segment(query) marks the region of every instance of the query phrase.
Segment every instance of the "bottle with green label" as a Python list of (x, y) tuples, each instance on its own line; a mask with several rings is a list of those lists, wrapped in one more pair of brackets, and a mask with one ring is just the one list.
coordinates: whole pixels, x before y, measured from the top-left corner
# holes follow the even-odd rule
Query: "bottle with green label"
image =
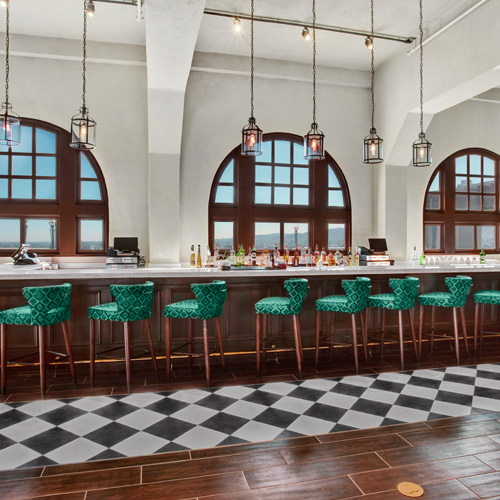
[(420, 256), (420, 260), (419, 261), (420, 265), (425, 265), (426, 261), (426, 258), (424, 253), (423, 252)]
[(481, 251), (479, 255), (479, 260), (480, 264), (485, 264), (486, 262), (486, 255), (483, 248)]

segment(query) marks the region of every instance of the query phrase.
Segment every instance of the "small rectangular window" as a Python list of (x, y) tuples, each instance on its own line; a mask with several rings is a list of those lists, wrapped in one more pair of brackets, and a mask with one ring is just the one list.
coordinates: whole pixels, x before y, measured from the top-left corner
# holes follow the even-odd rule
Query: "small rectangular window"
[(493, 225), (489, 226), (483, 225), (476, 226), (477, 242), (478, 249), (494, 249), (496, 240), (495, 235), (495, 226)]
[(470, 225), (468, 226), (460, 225), (456, 225), (456, 249), (461, 250), (471, 250), (475, 249), (474, 240), (474, 226)]
[(218, 245), (218, 249), (225, 250), (230, 250), (234, 243), (234, 222), (230, 221), (214, 221), (214, 243)]
[(227, 203), (231, 204), (234, 203), (234, 186), (218, 185), (215, 198), (215, 203)]
[(284, 223), (284, 245), (287, 245), (289, 249), (293, 249), (296, 245), (300, 248), (309, 246), (309, 223)]
[(441, 250), (441, 224), (425, 224), (425, 250)]
[(79, 219), (79, 251), (102, 251), (104, 246), (104, 221), (101, 219), (83, 219)]
[(36, 153), (47, 154), (56, 154), (56, 134), (39, 128), (36, 128)]
[(54, 219), (42, 219), (25, 219), (25, 242), (30, 245), (30, 249), (57, 249), (57, 221)]
[(274, 247), (274, 244), (278, 244), (280, 246), (281, 237), (280, 222), (256, 222), (254, 228), (255, 226), (255, 247), (258, 249), (264, 249), (266, 244), (269, 250)]
[(346, 225), (343, 223), (328, 223), (328, 248), (331, 249), (341, 249), (339, 250), (345, 249), (346, 244), (345, 233)]
[(0, 175), (8, 175), (8, 156), (4, 155), (0, 155)]
[(21, 226), (21, 220), (18, 218), (2, 218), (0, 221), (0, 249), (14, 249), (18, 248), (20, 244)]
[(56, 156), (49, 157), (51, 156), (36, 156), (36, 177), (56, 177)]

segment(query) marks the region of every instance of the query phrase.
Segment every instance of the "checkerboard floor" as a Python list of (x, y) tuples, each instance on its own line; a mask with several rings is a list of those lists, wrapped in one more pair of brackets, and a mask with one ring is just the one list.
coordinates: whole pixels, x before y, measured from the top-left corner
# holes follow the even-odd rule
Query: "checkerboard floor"
[(0, 404), (0, 470), (144, 455), (189, 449), (195, 449), (382, 426), (473, 414), (488, 411), (500, 411), (500, 364), (483, 364), (475, 366), (463, 366), (426, 370), (290, 382), (114, 396), (106, 396), (9, 404)]

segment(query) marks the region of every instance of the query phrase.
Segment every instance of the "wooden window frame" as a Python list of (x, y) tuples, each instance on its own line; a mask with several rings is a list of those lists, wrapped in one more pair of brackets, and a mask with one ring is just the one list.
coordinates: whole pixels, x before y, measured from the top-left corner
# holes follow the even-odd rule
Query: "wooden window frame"
[[(108, 243), (108, 194), (103, 174), (96, 159), (89, 151), (81, 152), (70, 147), (71, 136), (69, 132), (55, 125), (44, 121), (27, 118), (21, 118), (22, 125), (45, 130), (56, 134), (56, 200), (14, 199), (0, 199), (0, 218), (45, 218), (58, 220), (58, 229), (57, 233), (58, 247), (56, 251), (43, 249), (36, 252), (41, 256), (55, 256), (106, 255)], [(78, 217), (100, 219), (104, 219), (103, 251), (97, 251), (80, 250), (78, 223)], [(97, 176), (101, 192), (101, 200), (80, 200), (80, 154), (85, 154)], [(11, 249), (0, 249), (0, 256), (7, 256), (12, 254)], [(30, 153), (16, 153), (14, 148), (9, 154), (9, 166), (13, 155), (21, 155)], [(36, 174), (31, 176), (32, 180), (36, 178)], [(31, 156), (36, 155), (32, 150)]]
[[(346, 180), (340, 168), (333, 158), (326, 151), (324, 160), (309, 161), (309, 206), (297, 205), (271, 205), (254, 203), (255, 172), (255, 158), (241, 156), (241, 146), (237, 145), (226, 157), (217, 170), (212, 184), (209, 202), (209, 247), (214, 248), (214, 221), (234, 220), (234, 240), (235, 248), (242, 243), (245, 249), (254, 245), (254, 222), (309, 222), (309, 247), (313, 248), (317, 244), (320, 249), (328, 246), (328, 222), (346, 223), (346, 251), (351, 245), (351, 202)], [(215, 203), (215, 196), (220, 177), (229, 162), (234, 159), (235, 204)], [(328, 170), (331, 166), (339, 182), (344, 198), (344, 207), (328, 207)], [(303, 137), (286, 133), (264, 133), (264, 141), (273, 140), (284, 140), (303, 145)], [(293, 171), (290, 186), (293, 190)], [(296, 165), (304, 167), (307, 165)]]
[[(482, 248), (464, 249), (457, 249), (455, 238), (455, 225), (467, 225), (478, 226), (482, 225), (495, 226), (495, 249), (484, 249), (485, 253), (495, 254), (500, 252), (499, 234), (500, 212), (500, 181), (499, 170), (500, 156), (488, 150), (480, 148), (468, 148), (456, 152), (445, 159), (435, 170), (428, 183), (423, 202), (423, 240), (425, 249), (425, 224), (441, 224), (441, 239), (440, 250), (425, 250), (425, 253), (434, 254), (462, 254), (479, 253)], [(469, 177), (470, 173), (469, 164), (471, 155), (477, 155), (491, 159), (494, 163), (495, 193), (490, 193), (495, 195), (495, 211), (489, 211), (455, 210), (455, 187), (456, 183), (455, 162), (456, 158), (467, 155), (467, 174), (462, 175)], [(430, 187), (435, 177), (439, 172), (440, 176), (440, 209), (426, 209), (426, 202)], [(476, 228), (474, 234), (475, 245), (477, 245)], [(483, 191), (471, 194), (483, 195)], [(484, 158), (480, 162), (484, 165)], [(469, 195), (469, 191), (463, 193)], [(482, 172), (481, 178), (485, 177)], [(432, 194), (437, 194), (433, 190)]]

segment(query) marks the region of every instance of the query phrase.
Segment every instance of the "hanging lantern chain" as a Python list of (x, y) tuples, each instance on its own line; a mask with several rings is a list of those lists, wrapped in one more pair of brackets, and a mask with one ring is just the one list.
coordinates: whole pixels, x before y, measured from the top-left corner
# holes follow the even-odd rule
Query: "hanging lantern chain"
[(86, 69), (87, 47), (87, 10), (88, 8), (86, 0), (83, 0), (84, 6), (84, 18), (83, 41), (83, 55), (82, 64), (83, 72), (82, 70), (83, 84), (83, 92), (82, 97), (84, 114), (86, 111)]
[(420, 46), (420, 130), (423, 134), (423, 0), (419, 0), (419, 24)]
[(251, 105), (251, 118), (255, 117), (254, 116), (254, 0), (251, 0), (251, 76), (250, 83)]
[(313, 0), (312, 17), (313, 39), (313, 123), (316, 123), (316, 15), (315, 0)]
[(10, 32), (9, 28), (10, 24), (10, 0), (8, 0), (6, 8), (6, 50), (6, 72), (5, 95), (5, 102), (6, 108), (8, 108), (9, 102), (9, 73), (10, 69), (9, 62), (10, 37)]
[(374, 87), (375, 83), (374, 72), (374, 0), (371, 0), (371, 41), (373, 45), (371, 52), (371, 103), (372, 107), (371, 120), (371, 128), (373, 129), (375, 128), (374, 121), (375, 110)]

